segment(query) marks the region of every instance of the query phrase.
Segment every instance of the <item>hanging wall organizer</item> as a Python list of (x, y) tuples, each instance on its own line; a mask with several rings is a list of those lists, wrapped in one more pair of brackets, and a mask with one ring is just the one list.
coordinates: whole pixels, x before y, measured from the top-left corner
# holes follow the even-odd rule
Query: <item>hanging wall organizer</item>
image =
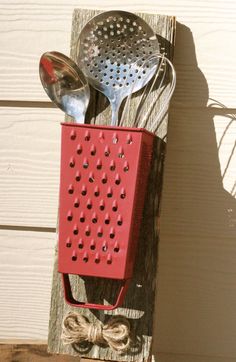
[[(86, 124), (82, 125), (67, 122), (62, 124), (61, 170), (59, 223), (59, 245), (56, 251), (53, 280), (48, 345), (49, 352), (76, 355), (104, 360), (121, 361), (146, 361), (151, 355), (151, 347), (153, 343), (153, 328), (157, 263), (158, 221), (167, 128), (167, 114), (162, 120), (155, 134), (139, 128), (132, 119), (141, 102), (141, 93), (137, 93), (131, 100), (128, 115), (123, 121), (122, 127), (110, 126), (111, 111), (103, 95), (91, 89), (89, 108), (86, 117)], [(91, 342), (92, 324), (109, 329), (111, 318), (118, 315), (125, 318), (132, 331), (132, 342), (129, 350), (122, 354), (108, 343), (103, 343), (107, 338), (103, 335), (102, 343), (95, 345)], [(170, 59), (172, 58), (175, 29), (175, 18), (161, 15), (137, 13), (155, 31), (161, 51)], [(75, 344), (65, 345), (61, 337), (64, 317), (76, 312), (84, 318), (81, 323), (89, 330), (90, 340), (85, 335), (85, 344)], [(73, 16), (71, 47), (71, 56), (75, 61), (78, 55), (76, 51), (78, 36), (85, 25), (92, 17), (102, 12), (97, 10), (75, 9)], [(152, 116), (147, 120), (152, 124), (153, 118), (165, 101), (167, 93), (163, 92), (156, 102), (152, 103)], [(154, 101), (157, 90), (153, 88), (151, 94)]]

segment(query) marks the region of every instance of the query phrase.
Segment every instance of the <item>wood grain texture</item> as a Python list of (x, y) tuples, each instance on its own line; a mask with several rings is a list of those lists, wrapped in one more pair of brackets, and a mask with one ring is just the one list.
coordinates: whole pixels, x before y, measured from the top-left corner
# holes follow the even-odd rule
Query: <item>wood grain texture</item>
[[(167, 15), (175, 15), (178, 20), (175, 65), (178, 72), (178, 83), (174, 103), (179, 106), (186, 106), (185, 102), (194, 106), (198, 106), (198, 98), (202, 96), (202, 90), (199, 84), (199, 77), (196, 71), (196, 66), (202, 72), (208, 83), (210, 97), (222, 102), (229, 107), (236, 107), (235, 98), (236, 91), (235, 86), (236, 69), (234, 59), (230, 50), (235, 41), (236, 8), (234, 2), (227, 0), (222, 6), (222, 1), (215, 2), (209, 1), (204, 5), (195, 0), (190, 2), (183, 0), (177, 2), (173, 0), (167, 3), (163, 0), (157, 2), (149, 0), (144, 3), (138, 0), (129, 4), (124, 0), (115, 0), (111, 1), (103, 0), (98, 3), (93, 1), (89, 6), (107, 10), (112, 8), (133, 11), (154, 12)], [(74, 0), (57, 2), (52, 0), (38, 4), (32, 0), (28, 0), (24, 5), (18, 0), (5, 1), (1, 1), (0, 30), (3, 35), (1, 39), (0, 67), (5, 70), (0, 73), (0, 99), (46, 101), (47, 98), (41, 86), (38, 75), (38, 64), (40, 55), (44, 52), (50, 50), (57, 50), (69, 54), (69, 46), (72, 12), (75, 7), (88, 7), (87, 1), (81, 0), (79, 4)], [(191, 82), (195, 83), (194, 89)]]
[[(167, 131), (167, 118), (163, 123), (162, 130), (155, 141), (153, 161), (144, 211), (140, 237), (134, 273), (125, 300), (121, 308), (111, 312), (81, 309), (77, 311), (89, 318), (90, 322), (98, 320), (105, 322), (110, 316), (119, 314), (125, 316), (130, 320), (135, 338), (134, 345), (131, 350), (122, 355), (117, 353), (109, 348), (89, 345), (86, 350), (80, 346), (63, 346), (61, 338), (61, 328), (63, 319), (72, 308), (64, 303), (61, 287), (61, 276), (57, 271), (57, 256), (56, 254), (53, 282), (48, 344), (50, 352), (65, 353), (75, 355), (79, 353), (83, 356), (108, 360), (129, 361), (141, 361), (146, 360), (150, 357), (152, 340), (157, 260), (157, 247), (158, 237), (157, 222), (162, 180), (162, 166), (165, 144), (162, 140)], [(103, 305), (103, 298), (111, 305), (119, 285), (113, 281), (84, 278), (80, 278), (76, 276), (71, 282), (77, 300), (87, 300)], [(166, 50), (170, 55), (175, 29), (175, 23), (173, 18), (156, 15), (139, 14), (152, 26), (155, 32), (166, 40)], [(85, 10), (75, 10), (73, 20), (71, 47), (72, 59), (75, 54), (75, 46), (77, 39), (77, 35), (86, 22), (98, 12)], [(103, 109), (103, 99), (97, 92), (92, 96), (96, 99), (91, 108), (92, 115), (91, 119), (95, 124), (107, 123), (110, 118), (110, 109)], [(132, 112), (136, 112), (138, 100), (131, 104), (131, 109), (128, 126), (132, 126)]]
[(233, 362), (236, 360), (233, 358), (220, 357), (212, 356), (201, 355), (185, 354), (173, 354), (163, 353), (159, 353), (157, 357), (156, 362)]
[[(0, 311), (0, 339), (38, 339), (45, 340), (47, 337), (50, 297), (52, 273), (54, 249), (56, 239), (54, 234), (50, 233), (46, 233), (23, 231), (0, 230)], [(0, 358), (1, 362), (5, 360)]]
[(52, 355), (47, 352), (47, 346), (42, 344), (43, 345), (33, 344), (0, 344), (0, 355), (1, 361), (7, 362), (11, 362), (15, 361), (20, 362), (74, 362), (79, 360), (76, 358), (69, 356)]
[[(52, 355), (47, 352), (47, 346), (44, 344), (39, 345), (37, 344), (23, 344), (0, 344), (0, 356), (3, 362), (12, 362), (17, 360), (17, 362), (74, 362), (78, 361), (78, 357), (67, 356), (57, 355)], [(155, 361), (158, 362), (222, 362), (234, 362), (236, 359), (226, 358), (224, 357), (187, 355), (173, 354), (160, 353)], [(85, 359), (81, 359), (82, 362), (90, 362), (93, 360)]]

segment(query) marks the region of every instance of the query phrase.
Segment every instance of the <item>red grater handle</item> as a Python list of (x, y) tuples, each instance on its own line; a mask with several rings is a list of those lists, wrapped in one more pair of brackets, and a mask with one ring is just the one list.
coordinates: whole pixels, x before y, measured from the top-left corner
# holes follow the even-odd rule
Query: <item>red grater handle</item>
[(74, 299), (72, 292), (69, 277), (69, 275), (64, 273), (63, 272), (62, 277), (64, 289), (65, 300), (66, 300), (68, 304), (72, 305), (74, 307), (87, 308), (91, 309), (104, 310), (112, 310), (120, 306), (123, 302), (126, 293), (128, 288), (129, 280), (129, 279), (124, 280), (117, 297), (116, 301), (114, 305), (110, 305), (96, 304), (92, 303), (80, 302)]

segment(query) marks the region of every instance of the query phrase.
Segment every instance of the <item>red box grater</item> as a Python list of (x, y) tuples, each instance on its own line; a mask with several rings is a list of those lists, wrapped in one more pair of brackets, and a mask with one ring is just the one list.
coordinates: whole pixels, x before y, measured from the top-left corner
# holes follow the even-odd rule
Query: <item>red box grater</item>
[[(63, 123), (62, 128), (60, 193), (59, 230), (59, 263), (58, 270), (62, 274), (66, 301), (73, 306), (96, 309), (113, 309), (121, 305), (126, 292), (129, 280), (132, 276), (136, 248), (144, 203), (145, 193), (152, 155), (154, 135), (144, 129)], [(82, 276), (88, 276), (124, 280), (117, 297), (115, 304), (110, 306), (76, 301), (72, 294), (69, 278), (69, 274), (76, 274)]]

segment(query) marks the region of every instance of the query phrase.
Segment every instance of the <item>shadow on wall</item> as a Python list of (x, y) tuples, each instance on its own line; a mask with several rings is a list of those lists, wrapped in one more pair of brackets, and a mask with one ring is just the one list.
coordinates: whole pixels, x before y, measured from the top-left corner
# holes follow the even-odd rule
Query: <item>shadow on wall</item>
[(161, 240), (159, 248), (159, 271), (156, 304), (157, 318), (155, 325), (154, 352), (197, 354), (236, 357), (236, 315), (235, 311), (236, 299), (236, 288), (235, 284), (236, 270), (235, 256), (236, 252), (236, 224), (235, 215), (236, 201), (223, 187), (213, 117), (220, 111), (215, 108), (207, 108), (208, 96), (208, 87), (206, 79), (198, 67), (191, 30), (178, 22), (174, 62), (177, 73), (177, 86), (173, 101), (175, 108), (171, 108), (168, 135), (168, 146), (165, 170), (161, 224)]

